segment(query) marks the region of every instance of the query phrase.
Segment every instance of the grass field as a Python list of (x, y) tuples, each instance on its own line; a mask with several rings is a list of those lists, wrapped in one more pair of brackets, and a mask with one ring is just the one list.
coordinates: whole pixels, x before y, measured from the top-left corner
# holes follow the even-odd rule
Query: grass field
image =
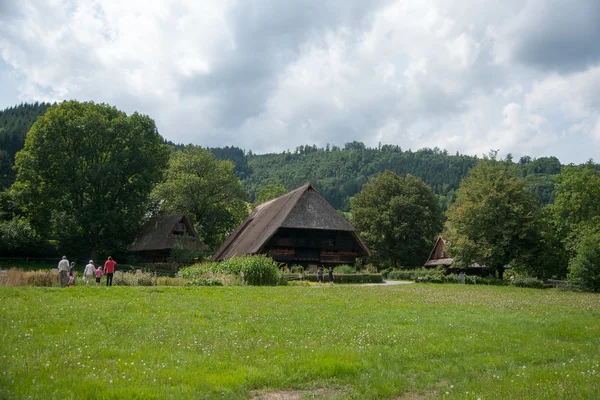
[(0, 363), (0, 398), (80, 399), (85, 398), (111, 399), (224, 398), (382, 398), (405, 399), (434, 398), (471, 399), (600, 399), (600, 295), (506, 287), (414, 284), (382, 287), (339, 286), (331, 287), (148, 287), (0, 288)]

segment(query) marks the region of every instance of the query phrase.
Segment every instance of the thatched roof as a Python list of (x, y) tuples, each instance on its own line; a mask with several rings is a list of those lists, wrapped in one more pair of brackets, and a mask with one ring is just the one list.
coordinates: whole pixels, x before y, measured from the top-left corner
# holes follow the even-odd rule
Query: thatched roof
[(213, 260), (221, 260), (236, 256), (259, 253), (263, 247), (279, 228), (292, 228), (326, 230), (346, 231), (351, 233), (357, 241), (365, 256), (370, 254), (366, 245), (358, 235), (352, 225), (320, 195), (310, 183), (306, 184), (281, 196), (257, 206), (241, 225), (230, 235), (213, 256)]
[(174, 214), (170, 215), (160, 215), (152, 217), (144, 224), (136, 238), (128, 250), (134, 252), (143, 251), (162, 250), (171, 249), (179, 245), (201, 249), (205, 247), (202, 243), (198, 241), (196, 233), (188, 217), (184, 214)]

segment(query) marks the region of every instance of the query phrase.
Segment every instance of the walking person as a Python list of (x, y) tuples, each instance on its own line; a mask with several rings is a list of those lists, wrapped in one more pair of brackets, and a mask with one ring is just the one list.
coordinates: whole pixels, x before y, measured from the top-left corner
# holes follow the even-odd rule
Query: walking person
[(101, 279), (103, 274), (102, 266), (99, 266), (95, 273), (96, 277), (96, 286), (100, 286)]
[(67, 278), (69, 267), (69, 261), (68, 261), (66, 256), (63, 256), (61, 260), (58, 264), (59, 275), (60, 281), (60, 286), (62, 287), (66, 287), (67, 285)]
[(89, 285), (92, 281), (96, 272), (96, 270), (92, 260), (89, 260), (89, 263), (85, 266), (84, 273), (84, 278), (86, 285)]
[(464, 271), (460, 271), (458, 278), (459, 282), (459, 284), (465, 284), (466, 280), (466, 276)]
[(113, 260), (111, 256), (110, 255), (104, 265), (104, 272), (106, 275), (107, 282), (107, 286), (112, 286), (113, 277), (115, 270), (115, 266), (117, 263)]
[(328, 277), (330, 285), (333, 286), (334, 282), (333, 266), (329, 266), (328, 271)]
[(323, 266), (319, 266), (317, 273), (318, 279), (318, 284), (320, 287), (323, 283), (324, 279), (324, 275)]
[(75, 262), (71, 262), (71, 265), (69, 269), (69, 276), (68, 287), (70, 287), (74, 285), (75, 281)]

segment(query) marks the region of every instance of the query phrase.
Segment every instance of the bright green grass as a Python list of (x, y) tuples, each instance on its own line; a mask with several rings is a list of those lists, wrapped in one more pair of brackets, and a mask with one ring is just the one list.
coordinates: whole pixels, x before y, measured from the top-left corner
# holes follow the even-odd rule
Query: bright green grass
[(277, 390), (332, 389), (328, 394), (343, 398), (398, 398), (517, 399), (600, 398), (600, 295), (488, 286), (414, 284), (382, 287), (339, 286), (333, 287), (153, 287), (0, 288), (0, 398), (97, 398), (101, 399), (242, 398)]

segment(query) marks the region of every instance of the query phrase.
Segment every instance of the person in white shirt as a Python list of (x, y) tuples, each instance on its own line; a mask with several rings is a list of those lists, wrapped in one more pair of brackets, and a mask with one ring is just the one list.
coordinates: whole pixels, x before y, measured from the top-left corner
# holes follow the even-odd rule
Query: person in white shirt
[(86, 285), (87, 285), (92, 282), (92, 278), (93, 279), (95, 275), (96, 269), (93, 263), (93, 260), (90, 260), (88, 264), (85, 266), (84, 273), (84, 277)]
[(66, 287), (67, 285), (67, 279), (69, 267), (70, 266), (69, 261), (68, 261), (66, 256), (63, 256), (61, 260), (58, 264), (59, 275), (60, 279), (60, 286), (62, 287)]

